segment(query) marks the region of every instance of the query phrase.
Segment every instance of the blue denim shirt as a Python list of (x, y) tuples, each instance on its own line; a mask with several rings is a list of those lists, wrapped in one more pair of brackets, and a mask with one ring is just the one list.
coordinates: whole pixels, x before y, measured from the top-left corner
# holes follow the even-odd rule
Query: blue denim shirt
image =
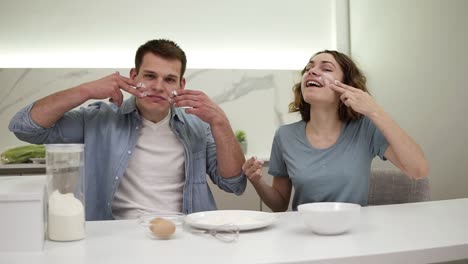
[[(125, 100), (120, 108), (115, 105), (102, 102), (93, 103), (87, 107), (69, 111), (52, 127), (47, 129), (40, 126), (31, 119), (30, 112), (33, 104), (28, 105), (17, 113), (10, 122), (9, 129), (21, 140), (36, 144), (59, 143), (85, 143), (85, 186), (86, 220), (104, 220), (113, 219), (111, 208), (114, 196), (136, 145), (142, 123), (142, 119), (136, 108), (135, 97)], [(224, 190), (239, 195), (244, 192), (246, 185), (246, 177), (241, 174), (233, 178), (227, 179), (217, 175), (216, 147), (209, 125), (193, 115), (186, 114), (182, 109), (172, 108), (171, 113), (170, 126), (184, 146), (185, 166), (185, 183), (183, 191), (183, 214), (202, 211), (216, 210), (216, 204), (210, 189), (207, 183), (206, 174), (210, 176), (212, 182)]]

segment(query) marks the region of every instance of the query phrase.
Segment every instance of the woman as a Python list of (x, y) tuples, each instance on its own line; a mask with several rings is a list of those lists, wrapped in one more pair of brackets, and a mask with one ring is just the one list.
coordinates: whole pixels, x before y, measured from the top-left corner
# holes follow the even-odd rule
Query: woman
[(243, 167), (244, 172), (264, 202), (274, 211), (284, 211), (288, 208), (292, 187), (294, 186), (293, 210), (297, 210), (297, 206), (304, 203), (330, 201), (356, 203), (367, 206), (368, 191), (371, 163), (376, 154), (383, 160), (388, 160), (410, 177), (418, 179), (428, 175), (428, 164), (420, 147), (370, 96), (366, 87), (366, 79), (351, 59), (341, 52), (325, 50), (314, 55), (302, 71), (302, 81), (293, 87), (294, 100), (289, 106), (290, 112), (300, 111), (302, 121), (282, 126), (276, 131), (272, 148), (269, 167), (269, 174), (274, 176), (272, 186), (268, 185), (262, 178), (261, 170), (262, 162), (253, 157), (246, 161)]

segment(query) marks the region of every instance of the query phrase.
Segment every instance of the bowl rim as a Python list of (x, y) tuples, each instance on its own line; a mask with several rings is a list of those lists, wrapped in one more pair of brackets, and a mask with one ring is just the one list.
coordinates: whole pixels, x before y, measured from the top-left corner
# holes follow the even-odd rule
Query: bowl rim
[[(353, 211), (360, 210), (361, 206), (362, 205), (356, 203), (340, 202), (311, 202), (313, 203), (309, 203), (299, 204), (297, 208), (299, 212), (334, 212)], [(346, 206), (338, 209), (334, 208), (324, 208), (319, 206), (323, 206), (324, 205), (342, 205)], [(308, 208), (307, 210), (305, 209)]]
[(179, 225), (184, 225), (186, 216), (185, 214), (178, 212), (161, 212), (159, 213), (142, 213), (137, 219), (139, 225), (144, 227), (148, 227), (151, 225), (150, 222), (152, 220), (159, 217), (173, 221), (176, 226)]

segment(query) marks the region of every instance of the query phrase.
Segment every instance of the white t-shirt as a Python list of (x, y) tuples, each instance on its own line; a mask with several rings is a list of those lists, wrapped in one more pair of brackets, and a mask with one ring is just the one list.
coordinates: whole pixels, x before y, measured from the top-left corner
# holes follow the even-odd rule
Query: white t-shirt
[(164, 119), (157, 123), (144, 119), (140, 136), (137, 141), (134, 151), (114, 197), (112, 208), (113, 214), (116, 219), (125, 219), (136, 218), (143, 213), (170, 212), (182, 212), (183, 189), (185, 178), (185, 165), (183, 144), (179, 140), (169, 126), (170, 112)]

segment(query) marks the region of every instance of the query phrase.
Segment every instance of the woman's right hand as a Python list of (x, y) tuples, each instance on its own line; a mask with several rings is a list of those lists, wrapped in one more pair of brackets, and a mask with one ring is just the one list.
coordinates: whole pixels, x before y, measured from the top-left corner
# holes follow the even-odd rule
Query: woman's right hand
[(138, 81), (136, 81), (126, 77), (120, 75), (119, 72), (116, 72), (103, 78), (90, 82), (82, 84), (81, 87), (82, 91), (85, 93), (88, 99), (103, 99), (110, 98), (110, 101), (120, 106), (123, 101), (123, 95), (121, 89), (137, 97), (141, 97), (142, 93), (134, 88), (138, 86)]
[(242, 167), (244, 173), (250, 181), (254, 183), (259, 181), (262, 177), (262, 173), (263, 161), (259, 160), (254, 156), (247, 160)]

